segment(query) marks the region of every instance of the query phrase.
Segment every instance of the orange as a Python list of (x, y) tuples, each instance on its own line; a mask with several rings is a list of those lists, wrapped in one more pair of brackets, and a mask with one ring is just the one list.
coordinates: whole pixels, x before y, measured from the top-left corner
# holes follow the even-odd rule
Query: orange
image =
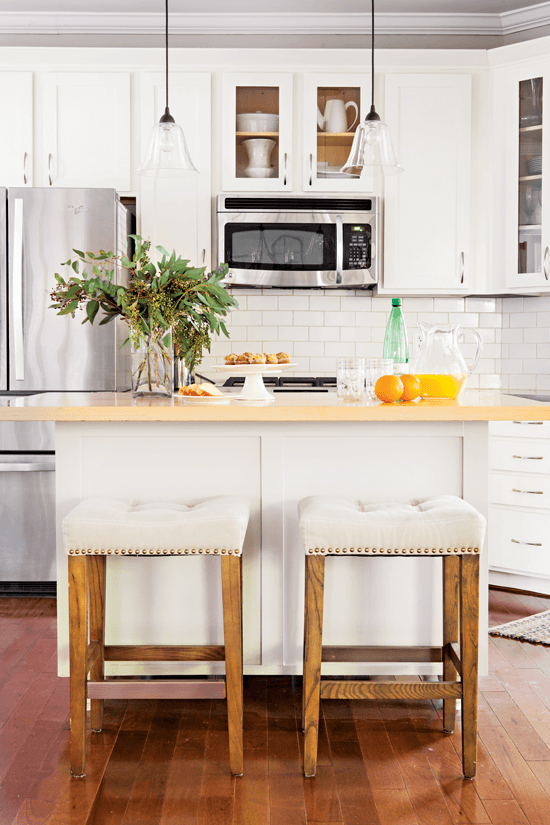
[(410, 374), (405, 374), (400, 376), (401, 381), (403, 384), (404, 390), (401, 399), (403, 401), (412, 401), (419, 397), (422, 391), (422, 387), (420, 381), (416, 375)]
[(384, 402), (389, 403), (398, 401), (402, 396), (404, 388), (402, 382), (398, 376), (392, 375), (384, 375), (377, 380), (375, 385), (374, 392), (378, 399)]

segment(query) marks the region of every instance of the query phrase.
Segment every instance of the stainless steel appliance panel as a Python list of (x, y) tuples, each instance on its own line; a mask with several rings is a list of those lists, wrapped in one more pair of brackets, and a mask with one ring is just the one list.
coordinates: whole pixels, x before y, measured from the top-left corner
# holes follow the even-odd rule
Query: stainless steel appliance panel
[(0, 581), (52, 581), (56, 580), (55, 493), (55, 464), (53, 456), (35, 455), (29, 454), (24, 456), (0, 456)]
[(0, 391), (7, 390), (7, 287), (7, 221), (6, 223), (7, 189), (0, 187)]
[(116, 390), (116, 328), (114, 322), (104, 326), (83, 324), (84, 312), (77, 309), (75, 318), (59, 317), (50, 307), (55, 272), (68, 276), (68, 268), (59, 265), (71, 257), (74, 248), (84, 251), (116, 250), (117, 200), (115, 189), (88, 189), (14, 188), (8, 192), (9, 244), (9, 390), (112, 391)]
[(32, 453), (36, 451), (55, 451), (55, 422), (43, 421), (1, 421), (0, 426), (0, 452), (21, 452)]

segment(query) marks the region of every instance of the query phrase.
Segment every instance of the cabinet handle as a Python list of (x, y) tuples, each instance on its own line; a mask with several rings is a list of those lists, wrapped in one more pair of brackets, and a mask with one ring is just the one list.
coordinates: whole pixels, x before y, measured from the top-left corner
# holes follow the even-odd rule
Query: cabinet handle
[(287, 182), (287, 154), (285, 151), (284, 156), (284, 172), (283, 185), (286, 186)]
[(542, 543), (537, 543), (520, 541), (515, 539), (511, 539), (511, 542), (514, 543), (521, 545), (532, 546), (538, 546), (538, 547), (542, 546)]
[(544, 456), (527, 456), (513, 455), (513, 458), (524, 460), (543, 460)]
[(40, 462), (35, 463), (12, 463), (0, 464), (0, 473), (13, 472), (51, 472), (55, 471), (55, 462), (50, 462), (46, 463)]
[(543, 267), (544, 275), (546, 280), (549, 280), (549, 272), (548, 261), (550, 254), (550, 250), (548, 246), (547, 246), (545, 250), (543, 261)]
[(313, 155), (311, 152), (309, 156), (310, 166), (309, 185), (312, 186), (313, 163)]
[(460, 270), (461, 274), (460, 279), (460, 283), (462, 284), (464, 283), (465, 269), (465, 253), (461, 251), (460, 260)]
[(540, 494), (540, 495), (544, 494), (543, 491), (532, 491), (522, 490), (514, 488), (512, 488), (512, 491), (517, 493), (528, 494)]
[(342, 284), (343, 258), (343, 215), (336, 215), (335, 219), (336, 223), (336, 248), (337, 252), (336, 257), (336, 267), (335, 282), (337, 285)]
[(202, 254), (202, 262), (204, 265), (205, 261), (206, 253), (206, 249), (204, 248), (203, 247)]
[(513, 421), (514, 424), (525, 425), (541, 425), (544, 423), (541, 421)]
[(28, 154), (27, 152), (24, 152), (23, 165), (23, 179), (25, 186), (27, 183), (26, 166)]
[(23, 270), (24, 262), (23, 245), (24, 238), (23, 225), (23, 208), (24, 202), (22, 198), (14, 198), (13, 247), (12, 280), (10, 284), (10, 299), (13, 309), (13, 345), (15, 381), (25, 381), (25, 356), (23, 310)]
[(52, 156), (50, 152), (48, 155), (48, 178), (50, 187), (52, 185), (51, 168), (51, 164)]

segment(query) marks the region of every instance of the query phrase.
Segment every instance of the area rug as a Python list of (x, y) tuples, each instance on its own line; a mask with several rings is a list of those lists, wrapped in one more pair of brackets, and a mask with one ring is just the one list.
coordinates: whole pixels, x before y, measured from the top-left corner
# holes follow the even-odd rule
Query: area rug
[(550, 610), (488, 629), (490, 635), (507, 637), (536, 644), (541, 644), (550, 646)]

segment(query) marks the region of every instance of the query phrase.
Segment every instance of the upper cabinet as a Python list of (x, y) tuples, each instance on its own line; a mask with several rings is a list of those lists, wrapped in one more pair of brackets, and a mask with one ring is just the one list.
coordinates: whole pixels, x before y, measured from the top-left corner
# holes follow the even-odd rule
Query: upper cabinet
[(504, 271), (505, 289), (539, 293), (550, 291), (550, 60), (521, 66), (505, 67), (495, 71), (494, 92), (495, 117), (494, 122), (495, 157), (499, 159), (501, 172), (494, 170), (495, 188), (494, 266), (496, 283), (501, 282)]
[(470, 269), (471, 131), (471, 75), (427, 74), (387, 74), (385, 80), (385, 120), (390, 130), (396, 156), (406, 172), (385, 179), (385, 234), (382, 291), (402, 294), (465, 294), (473, 291), (473, 277)]
[(293, 74), (265, 73), (232, 73), (223, 75), (222, 130), (222, 188), (227, 191), (292, 191), (292, 96)]
[(42, 185), (62, 187), (112, 187), (121, 192), (131, 191), (130, 116), (130, 73), (84, 72), (45, 73), (42, 79), (43, 140)]
[(32, 72), (0, 72), (0, 121), (2, 125), (0, 132), (0, 186), (21, 186), (33, 184), (33, 79)]
[(302, 187), (304, 191), (316, 191), (359, 192), (372, 191), (372, 175), (365, 172), (360, 177), (342, 173), (341, 169), (348, 159), (357, 127), (369, 110), (370, 76), (361, 74), (333, 74), (305, 74), (303, 90), (303, 121), (302, 125), (303, 143), (302, 168), (303, 172)]
[[(162, 245), (170, 251), (174, 249), (195, 266), (211, 266), (211, 73), (170, 72), (169, 106), (176, 123), (183, 129), (191, 158), (199, 174), (187, 177), (159, 178), (140, 176), (141, 198), (141, 234), (155, 245)], [(151, 129), (159, 120), (165, 109), (165, 76), (162, 72), (141, 75), (141, 149), (144, 156)]]

